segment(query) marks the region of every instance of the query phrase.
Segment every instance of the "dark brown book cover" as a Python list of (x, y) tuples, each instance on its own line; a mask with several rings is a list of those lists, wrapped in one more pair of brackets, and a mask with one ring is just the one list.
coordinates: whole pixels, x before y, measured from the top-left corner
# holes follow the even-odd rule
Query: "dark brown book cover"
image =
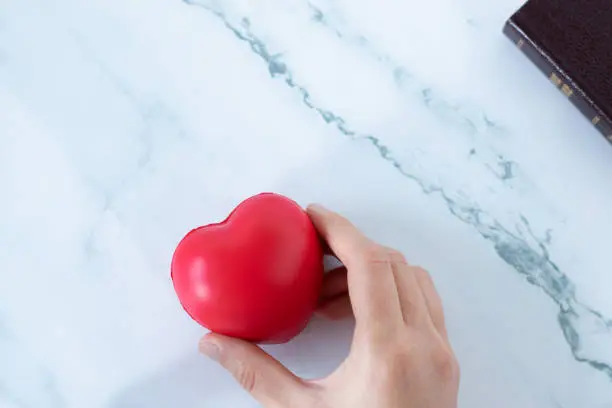
[(607, 139), (612, 143), (612, 0), (530, 0), (509, 19), (504, 28), (504, 33), (517, 44), (526, 56), (546, 74), (554, 85), (558, 87)]

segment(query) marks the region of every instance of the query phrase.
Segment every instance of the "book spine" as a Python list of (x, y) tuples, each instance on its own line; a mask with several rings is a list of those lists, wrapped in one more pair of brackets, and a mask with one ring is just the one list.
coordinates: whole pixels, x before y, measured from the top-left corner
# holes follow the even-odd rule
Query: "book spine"
[(553, 59), (542, 50), (535, 41), (528, 37), (512, 19), (506, 22), (503, 30), (504, 34), (517, 45), (517, 46), (549, 79), (574, 105), (604, 136), (612, 144), (612, 119), (606, 115), (572, 79), (569, 75), (565, 72), (555, 63)]

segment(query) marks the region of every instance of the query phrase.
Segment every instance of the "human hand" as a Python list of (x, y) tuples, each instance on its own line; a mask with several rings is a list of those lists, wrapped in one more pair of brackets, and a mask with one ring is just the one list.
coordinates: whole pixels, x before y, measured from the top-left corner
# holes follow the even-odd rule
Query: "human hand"
[(456, 408), (459, 382), (459, 367), (448, 339), (441, 300), (428, 273), (421, 268), (409, 265), (401, 253), (377, 244), (366, 237), (346, 219), (319, 206), (310, 206), (308, 212), (316, 228), (333, 253), (346, 266), (328, 273), (322, 295), (324, 302), (319, 312), (333, 318), (341, 317), (352, 311), (355, 317), (355, 331), (349, 355), (336, 371), (324, 379), (309, 381), (298, 378), (279, 362), (255, 345), (244, 341), (215, 334), (206, 335), (200, 343), (200, 350), (221, 363), (253, 397), (267, 408)]

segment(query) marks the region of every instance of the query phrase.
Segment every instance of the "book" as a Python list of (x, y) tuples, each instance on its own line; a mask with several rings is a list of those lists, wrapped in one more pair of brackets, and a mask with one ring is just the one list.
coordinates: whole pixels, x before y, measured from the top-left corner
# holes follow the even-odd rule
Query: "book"
[(612, 0), (528, 0), (505, 24), (503, 31), (518, 47), (550, 80), (612, 144)]

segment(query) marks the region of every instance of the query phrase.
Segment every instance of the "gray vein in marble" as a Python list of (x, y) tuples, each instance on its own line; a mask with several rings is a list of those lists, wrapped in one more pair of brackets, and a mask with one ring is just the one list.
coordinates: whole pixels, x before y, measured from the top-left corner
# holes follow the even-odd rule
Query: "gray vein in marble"
[[(432, 88), (424, 87), (415, 81), (413, 76), (406, 67), (397, 62), (390, 56), (380, 51), (366, 38), (360, 34), (351, 35), (335, 27), (327, 18), (324, 12), (309, 1), (308, 6), (311, 13), (311, 19), (330, 31), (339, 39), (357, 45), (367, 52), (380, 63), (387, 65), (392, 72), (395, 83), (402, 89), (410, 87), (412, 92), (419, 94), (420, 98), (433, 114), (443, 121), (450, 121), (464, 129), (468, 136), (472, 136), (493, 131), (498, 133), (503, 132), (502, 126), (491, 120), (487, 114), (479, 110), (475, 114), (467, 115), (460, 110), (462, 105), (447, 100), (437, 95)], [(489, 163), (484, 164), (491, 173), (505, 184), (505, 182), (516, 177), (515, 171), (519, 164), (511, 161), (505, 161), (502, 155), (496, 154), (498, 161), (493, 166)], [(472, 149), (472, 154), (476, 156), (476, 150)]]
[[(87, 55), (96, 65), (100, 72), (108, 81), (114, 85), (115, 89), (129, 101), (134, 109), (145, 123), (148, 117), (146, 105), (140, 101), (138, 97), (121, 78), (116, 75), (95, 53), (91, 52), (89, 47), (86, 43), (76, 31), (70, 30), (74, 38), (84, 55)], [(137, 136), (142, 147), (142, 151), (137, 160), (137, 167), (145, 167), (151, 159), (151, 146), (143, 132), (139, 132)]]
[[(516, 171), (518, 167), (518, 163), (511, 160), (507, 160), (503, 155), (496, 155), (496, 161), (493, 165), (488, 163), (485, 163), (486, 168), (497, 178), (503, 182), (512, 179), (516, 177)], [(469, 153), (469, 158), (478, 157), (477, 150), (474, 148), (472, 148)]]
[(498, 160), (496, 164), (498, 168), (495, 168), (487, 163), (487, 166), (496, 177), (503, 181), (513, 179), (515, 176), (515, 170), (517, 166), (516, 162), (510, 160), (506, 160), (503, 156), (499, 155)]
[[(593, 349), (585, 346), (586, 339), (598, 332), (605, 342), (612, 343), (612, 321), (599, 313), (583, 304), (577, 299), (575, 286), (551, 259), (546, 246), (550, 239), (550, 230), (545, 239), (538, 238), (532, 233), (527, 218), (521, 215), (513, 227), (519, 232), (512, 232), (476, 204), (467, 202), (460, 197), (453, 198), (440, 186), (429, 183), (420, 176), (408, 172), (393, 155), (389, 148), (374, 135), (361, 133), (351, 128), (344, 119), (331, 111), (315, 105), (307, 89), (296, 82), (287, 64), (283, 62), (280, 55), (269, 53), (267, 46), (250, 29), (250, 21), (246, 18), (241, 19), (240, 25), (233, 25), (222, 11), (198, 0), (182, 0), (189, 5), (200, 6), (217, 16), (227, 28), (240, 40), (246, 43), (258, 57), (267, 64), (270, 75), (273, 79), (279, 79), (299, 94), (304, 104), (318, 113), (325, 122), (336, 127), (339, 132), (353, 140), (366, 140), (377, 150), (381, 158), (388, 162), (404, 177), (418, 184), (422, 191), (428, 195), (436, 194), (442, 198), (451, 214), (463, 222), (471, 226), (485, 239), (492, 243), (495, 250), (499, 257), (520, 274), (531, 284), (541, 289), (559, 308), (558, 323), (576, 361), (584, 363), (605, 374), (612, 380), (612, 356), (605, 355), (603, 350)], [(459, 118), (477, 130), (470, 117)], [(503, 177), (509, 178), (512, 174), (511, 164), (510, 169), (501, 173)], [(482, 116), (487, 126), (497, 126), (486, 117)], [(520, 231), (521, 227), (526, 228), (529, 237), (525, 237)], [(323, 17), (322, 13), (315, 13), (315, 18), (320, 21)], [(425, 98), (432, 93), (427, 90), (422, 94)], [(510, 163), (500, 157), (501, 163)], [(529, 239), (535, 241), (535, 245), (530, 245)]]
[[(421, 93), (422, 99), (425, 104), (433, 110), (431, 111), (442, 119), (448, 119), (443, 115), (450, 114), (450, 119), (456, 123), (461, 124), (467, 129), (469, 134), (485, 133), (481, 129), (482, 127), (486, 131), (490, 130), (503, 131), (502, 126), (490, 119), (489, 115), (479, 110), (475, 115), (467, 115), (459, 110), (462, 105), (449, 101), (437, 96), (433, 90), (418, 84), (413, 91)], [(385, 64), (392, 70), (394, 77), (396, 83), (401, 86), (407, 85), (407, 80), (415, 77), (406, 67), (396, 61), (390, 56), (380, 51), (366, 38), (360, 34), (351, 34), (344, 32), (333, 25), (327, 18), (323, 11), (310, 2), (308, 2), (312, 20), (332, 31), (335, 36), (342, 40), (359, 46), (373, 57), (377, 61)]]
[(129, 186), (138, 179), (142, 172), (147, 170), (152, 165), (154, 146), (154, 134), (157, 129), (168, 125), (173, 127), (173, 137), (166, 140), (185, 142), (188, 133), (180, 126), (175, 114), (172, 110), (161, 102), (156, 100), (148, 100), (129, 87), (114, 71), (91, 50), (87, 43), (76, 30), (68, 29), (83, 54), (87, 56), (97, 67), (101, 75), (113, 85), (118, 92), (128, 100), (141, 121), (141, 127), (135, 135), (141, 147), (140, 151), (129, 174), (122, 178), (112, 187), (105, 187), (95, 178), (88, 179), (88, 183), (100, 195), (101, 209), (100, 213), (86, 237), (83, 248), (86, 258), (91, 259), (101, 254), (96, 245), (96, 235), (100, 224), (106, 215), (110, 212), (121, 221), (121, 214), (113, 208), (114, 203), (123, 192), (128, 190)]

